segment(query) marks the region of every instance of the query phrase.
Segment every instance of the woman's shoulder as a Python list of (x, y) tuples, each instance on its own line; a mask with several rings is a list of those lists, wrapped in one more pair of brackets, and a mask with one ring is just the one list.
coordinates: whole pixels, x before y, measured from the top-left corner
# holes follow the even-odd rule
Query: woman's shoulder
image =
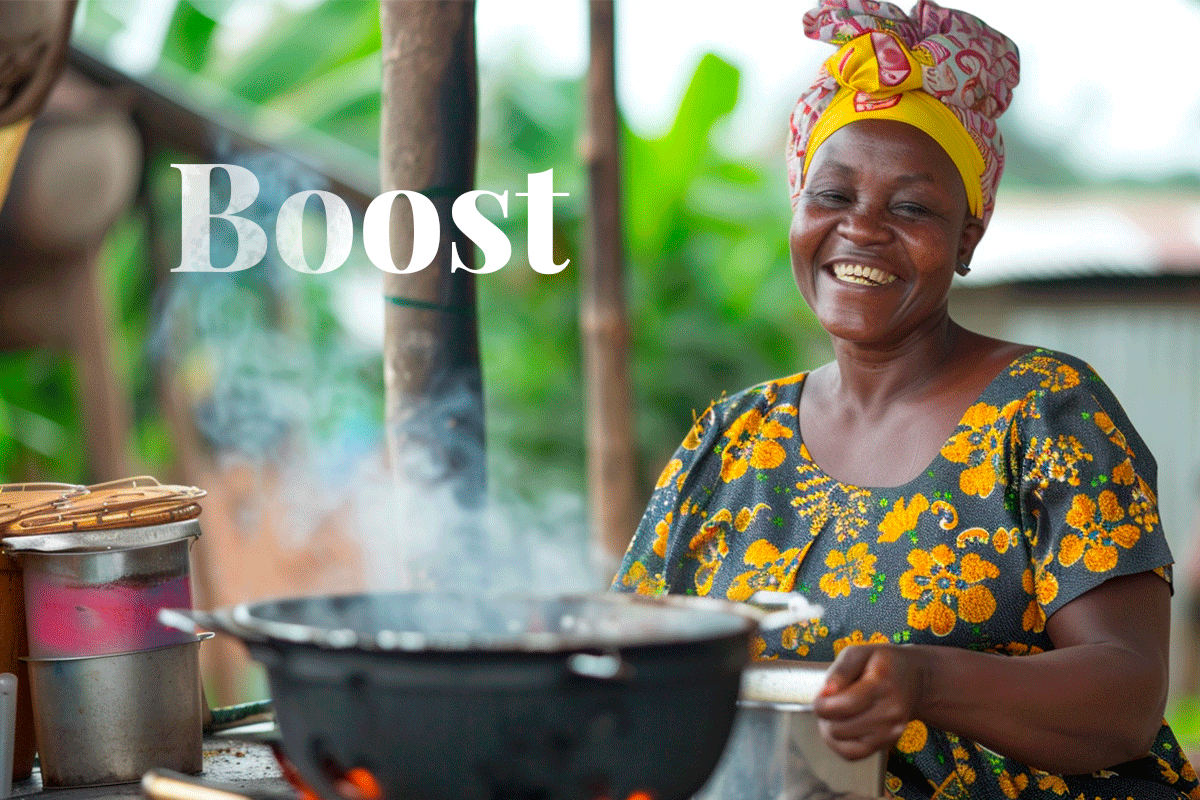
[(1120, 401), (1103, 379), (1085, 360), (1069, 354), (1045, 348), (1036, 348), (1013, 361), (1000, 377), (1006, 379), (999, 397), (1018, 401), (1021, 409), (1013, 421), (1035, 429), (1080, 427), (1089, 430), (1095, 425), (1107, 436), (1120, 438), (1123, 446), (1129, 446), (1151, 458)]
[(1012, 360), (1001, 372), (995, 382), (995, 388), (1002, 394), (1016, 400), (1036, 399), (1059, 395), (1065, 396), (1081, 393), (1097, 393), (1111, 397), (1111, 391), (1091, 366), (1085, 361), (1073, 355), (1047, 348), (1038, 347), (1031, 349)]
[(799, 395), (805, 380), (810, 373), (806, 371), (770, 380), (742, 389), (730, 395), (724, 395), (713, 401), (701, 419), (710, 415), (712, 420), (723, 428), (750, 412), (756, 412), (764, 417), (771, 413), (783, 410), (794, 410), (798, 407)]

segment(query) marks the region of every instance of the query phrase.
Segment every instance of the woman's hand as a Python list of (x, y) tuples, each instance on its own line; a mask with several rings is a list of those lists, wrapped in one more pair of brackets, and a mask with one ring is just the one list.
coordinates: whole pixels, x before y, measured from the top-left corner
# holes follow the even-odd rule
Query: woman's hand
[(814, 704), (823, 738), (833, 750), (848, 759), (857, 760), (890, 746), (899, 738), (908, 722), (915, 718), (922, 703), (928, 668), (920, 648), (886, 645), (849, 646), (841, 652), (831, 666), (825, 683)]
[(825, 685), (814, 704), (823, 737), (835, 751), (849, 759), (861, 758), (895, 743), (909, 721), (919, 719), (932, 727), (955, 733), (1030, 766), (1056, 774), (1085, 774), (1146, 755), (1159, 729), (1166, 700), (1171, 588), (1151, 571), (1111, 579), (1063, 606), (1045, 624), (1054, 649), (1028, 656), (1007, 656), (937, 645), (865, 645), (846, 647), (834, 661)]

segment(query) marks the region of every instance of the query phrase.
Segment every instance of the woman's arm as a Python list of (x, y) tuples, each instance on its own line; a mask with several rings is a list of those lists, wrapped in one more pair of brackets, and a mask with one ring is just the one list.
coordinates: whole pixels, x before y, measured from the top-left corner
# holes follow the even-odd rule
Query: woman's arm
[(815, 708), (825, 740), (841, 755), (855, 760), (892, 744), (913, 718), (963, 736), (1008, 757), (1054, 774), (1090, 773), (1146, 755), (1161, 725), (1167, 694), (1170, 586), (1152, 572), (1113, 578), (1063, 606), (1047, 620), (1046, 630), (1056, 649), (1031, 656), (1010, 657), (939, 646), (866, 645), (846, 648), (835, 661)]

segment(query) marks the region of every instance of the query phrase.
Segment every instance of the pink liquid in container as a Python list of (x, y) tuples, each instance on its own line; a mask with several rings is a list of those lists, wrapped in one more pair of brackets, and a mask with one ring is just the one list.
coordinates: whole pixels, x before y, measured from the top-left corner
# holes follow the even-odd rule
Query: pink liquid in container
[(162, 525), (107, 531), (15, 537), (4, 540), (4, 546), (21, 560), (30, 658), (47, 659), (116, 654), (193, 641), (195, 637), (161, 625), (156, 618), (160, 608), (192, 608), (189, 550), (200, 531), (196, 519)]

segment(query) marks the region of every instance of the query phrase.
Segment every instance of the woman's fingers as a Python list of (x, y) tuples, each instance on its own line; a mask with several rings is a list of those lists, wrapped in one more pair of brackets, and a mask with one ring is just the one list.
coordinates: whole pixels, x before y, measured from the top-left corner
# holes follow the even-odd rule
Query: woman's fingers
[(828, 669), (825, 683), (819, 696), (827, 696), (839, 693), (856, 682), (872, 655), (873, 649), (870, 647), (858, 646), (844, 648)]
[(819, 723), (822, 730), (828, 733), (829, 737), (843, 741), (850, 741), (868, 739), (889, 744), (901, 735), (908, 721), (899, 719), (892, 715), (880, 715), (869, 713), (845, 720), (821, 719)]
[(823, 738), (836, 752), (848, 759), (862, 758), (890, 745), (898, 739), (907, 723), (913, 718), (919, 692), (919, 668), (909, 663), (916, 650), (889, 646), (858, 646), (844, 649), (831, 667), (826, 683), (814, 704), (814, 709), (820, 719), (820, 728)]
[(856, 760), (867, 757), (883, 749), (890, 747), (899, 737), (903, 730), (903, 725), (897, 729), (879, 728), (866, 735), (850, 738), (837, 736), (828, 726), (827, 720), (820, 720), (819, 727), (822, 737), (828, 746), (844, 758), (851, 760)]

